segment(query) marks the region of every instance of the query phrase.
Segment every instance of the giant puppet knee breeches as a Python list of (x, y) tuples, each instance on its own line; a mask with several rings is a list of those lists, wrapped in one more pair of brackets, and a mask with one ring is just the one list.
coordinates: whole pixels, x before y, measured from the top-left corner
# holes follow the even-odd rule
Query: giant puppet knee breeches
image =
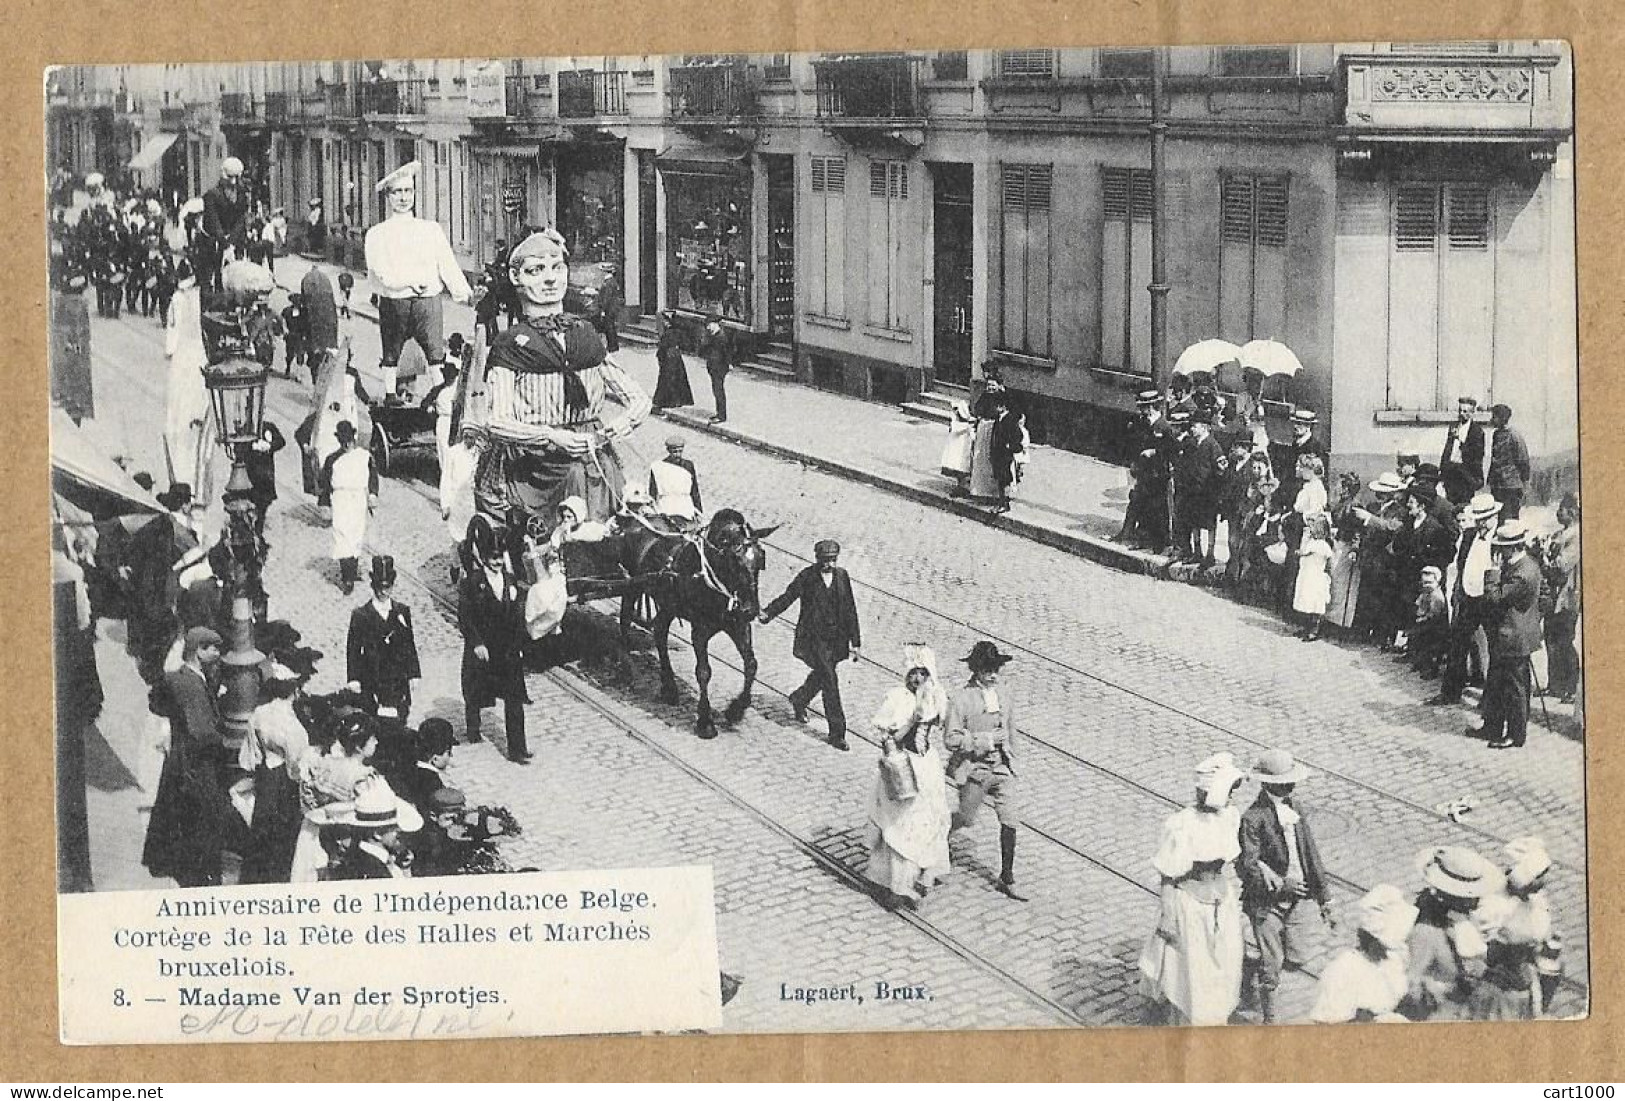
[(400, 356), (408, 339), (416, 340), (430, 366), (437, 367), (444, 363), (447, 354), (444, 333), (443, 307), (440, 296), (427, 297), (397, 298), (380, 297), (378, 301), (379, 326), (382, 350), (380, 363), (383, 370), (386, 395), (394, 392), (396, 371)]

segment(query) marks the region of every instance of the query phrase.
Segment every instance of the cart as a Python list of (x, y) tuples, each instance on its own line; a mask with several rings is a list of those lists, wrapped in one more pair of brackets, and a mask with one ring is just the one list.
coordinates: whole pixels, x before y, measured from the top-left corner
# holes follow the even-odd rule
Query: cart
[(413, 404), (378, 403), (370, 407), (373, 430), (370, 447), (379, 477), (388, 475), (393, 461), (400, 451), (416, 449), (433, 449), (436, 445), (436, 412)]

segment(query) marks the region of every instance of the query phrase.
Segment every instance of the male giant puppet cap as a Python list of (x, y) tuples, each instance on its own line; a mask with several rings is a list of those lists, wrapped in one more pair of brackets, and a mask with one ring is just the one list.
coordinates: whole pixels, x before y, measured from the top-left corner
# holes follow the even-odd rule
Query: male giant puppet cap
[(415, 181), (421, 169), (421, 165), (419, 161), (414, 160), (402, 165), (379, 180), (375, 187), (376, 192), (385, 193), (398, 183), (408, 181)]

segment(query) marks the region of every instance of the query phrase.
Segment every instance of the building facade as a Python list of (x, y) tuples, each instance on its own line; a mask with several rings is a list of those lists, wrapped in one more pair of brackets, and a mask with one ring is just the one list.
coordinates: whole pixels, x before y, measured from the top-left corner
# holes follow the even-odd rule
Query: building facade
[[(381, 214), (373, 183), (405, 160), (421, 160), (420, 212), (441, 221), (465, 267), (476, 271), (526, 224), (556, 224), (579, 262), (616, 264), (631, 312), (670, 308), (688, 320), (719, 312), (745, 345), (778, 352), (804, 383), (892, 403), (957, 394), (991, 363), (1024, 395), (1035, 440), (1116, 457), (1134, 392), (1150, 384), (1151, 49), (1086, 48), (905, 54), (624, 57), (57, 69), (49, 94), (53, 154), (109, 169), (128, 164), (144, 185), (191, 194), (211, 184), (226, 153), (242, 156), (271, 206), (285, 206), (296, 228), (312, 196), (323, 198), (333, 259), (358, 265), (361, 233)], [(1376, 473), (1399, 451), (1438, 452), (1459, 395), (1512, 405), (1547, 494), (1574, 481), (1578, 437), (1571, 68), (1564, 43), (1526, 41), (1171, 48), (1163, 51), (1169, 355), (1201, 338), (1281, 340), (1303, 361), (1301, 375), (1267, 383), (1272, 433), (1283, 436), (1293, 407), (1316, 409), (1338, 466)]]

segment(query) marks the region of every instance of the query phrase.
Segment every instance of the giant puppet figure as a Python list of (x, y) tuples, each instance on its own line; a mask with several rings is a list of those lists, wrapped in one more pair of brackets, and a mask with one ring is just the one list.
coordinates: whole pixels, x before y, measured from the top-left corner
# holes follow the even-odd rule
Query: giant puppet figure
[(414, 213), (419, 162), (413, 160), (385, 176), (376, 187), (386, 195), (388, 217), (367, 231), (364, 241), (366, 265), (378, 302), (380, 336), (382, 344), (381, 368), (384, 378), (383, 400), (392, 400), (396, 394), (398, 360), (408, 338), (415, 340), (426, 356), (432, 383), (441, 382), (440, 372), (446, 357), (441, 293), (445, 290), (458, 303), (468, 303), (473, 293), (456, 260), (443, 228), (436, 222), (417, 217)]
[[(602, 338), (589, 321), (562, 311), (568, 279), (568, 252), (562, 238), (551, 229), (535, 232), (514, 247), (507, 263), (522, 309), (522, 318), (496, 335), (483, 364), (466, 373), (460, 410), (463, 422), (483, 427), (486, 438), (475, 483), (479, 510), (505, 523), (536, 517), (550, 528), (564, 499), (582, 497), (590, 520), (607, 520), (617, 511), (625, 490), (624, 472), (613, 441), (628, 436), (651, 412), (651, 401), (640, 385), (607, 356)], [(612, 417), (607, 406), (612, 402), (622, 407)]]

